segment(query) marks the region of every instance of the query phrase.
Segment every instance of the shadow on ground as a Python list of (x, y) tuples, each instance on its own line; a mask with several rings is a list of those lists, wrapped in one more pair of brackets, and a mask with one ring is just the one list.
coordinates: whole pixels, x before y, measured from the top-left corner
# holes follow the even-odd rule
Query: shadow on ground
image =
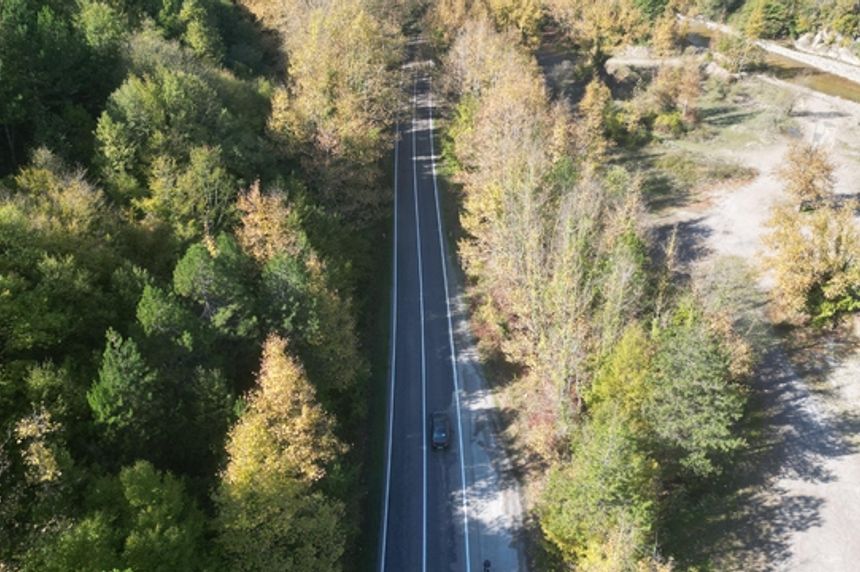
[(860, 433), (860, 416), (825, 411), (800, 376), (812, 373), (826, 377), (849, 349), (827, 346), (827, 353), (811, 350), (808, 342), (797, 345), (790, 334), (773, 332), (769, 346), (765, 349), (751, 394), (750, 413), (745, 421), (745, 432), (749, 445), (722, 477), (710, 483), (706, 492), (693, 493), (678, 499), (676, 511), (667, 517), (668, 536), (674, 543), (666, 548), (682, 567), (697, 566), (707, 569), (768, 571), (785, 569), (792, 556), (791, 543), (794, 534), (823, 525), (821, 511), (826, 501), (823, 497), (793, 493), (780, 484), (786, 480), (810, 483), (827, 483), (834, 479), (827, 461), (858, 452), (853, 437)]

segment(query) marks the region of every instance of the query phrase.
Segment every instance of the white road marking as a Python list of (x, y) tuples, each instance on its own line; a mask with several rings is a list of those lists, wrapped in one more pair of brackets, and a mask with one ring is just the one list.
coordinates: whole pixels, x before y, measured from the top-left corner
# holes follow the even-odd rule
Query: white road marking
[(425, 344), (424, 315), (423, 270), (421, 251), (421, 240), (419, 211), (418, 207), (416, 134), (417, 126), (417, 76), (413, 88), (412, 152), (413, 156), (413, 191), (415, 206), (418, 267), (419, 283), (419, 303), (421, 334), (421, 374), (422, 396), (422, 451), (423, 455), (422, 468), (423, 473), (422, 482), (422, 571), (426, 572), (427, 566), (427, 436), (427, 428), (428, 420), (426, 408), (426, 367)]
[(384, 498), (383, 524), (380, 568), (381, 572), (385, 571), (390, 493), (391, 463), (392, 458), (395, 386), (396, 380), (395, 370), (396, 360), (397, 294), (398, 290), (397, 279), (398, 223), (397, 217), (398, 211), (398, 168), (400, 139), (400, 128), (398, 123), (395, 130), (394, 178), (393, 237), (393, 271), (392, 300), (392, 316), (390, 370), (390, 390), (386, 474)]
[(432, 86), (428, 76), (428, 103), (430, 118), (430, 137), (431, 163), (438, 232), (447, 312), (448, 327), (451, 361), (455, 391), (455, 398), (459, 443), (459, 454), (462, 490), (463, 521), (465, 542), (465, 549), (466, 571), (471, 572), (468, 511), (468, 504), (466, 490), (466, 483), (461, 412), (460, 400), (459, 396), (460, 392), (455, 350), (450, 300), (446, 264), (446, 255), (443, 244), (443, 237), (435, 161), (434, 137), (432, 95)]

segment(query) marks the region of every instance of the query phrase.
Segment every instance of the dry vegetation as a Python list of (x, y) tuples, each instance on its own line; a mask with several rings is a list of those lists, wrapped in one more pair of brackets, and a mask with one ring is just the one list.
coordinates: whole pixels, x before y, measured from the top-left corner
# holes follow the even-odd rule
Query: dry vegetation
[[(503, 399), (515, 412), (514, 445), (526, 451), (531, 507), (547, 542), (547, 565), (599, 570), (655, 569), (666, 566), (654, 542), (665, 514), (661, 499), (678, 495), (719, 473), (744, 443), (735, 430), (745, 405), (743, 384), (754, 363), (753, 353), (728, 313), (704, 302), (708, 289), (677, 287), (672, 252), (663, 263), (651, 259), (639, 176), (608, 163), (653, 130), (675, 136), (697, 126), (702, 75), (698, 60), (662, 69), (650, 88), (634, 102), (617, 104), (598, 72), (592, 75), (577, 106), (552, 100), (531, 54), (512, 32), (497, 31), (497, 21), (481, 16), (463, 21), (445, 56), (446, 89), (455, 106), (446, 131), (445, 153), (451, 175), (461, 192), (460, 222), (465, 233), (458, 249), (471, 285), (475, 319), (486, 351), (500, 352), (518, 374), (505, 386)], [(607, 3), (606, 7), (557, 2), (555, 15), (583, 25), (564, 26), (574, 42), (590, 53), (590, 69), (596, 70), (612, 43), (629, 38), (623, 3)], [(444, 15), (434, 15), (430, 22), (444, 21)]]

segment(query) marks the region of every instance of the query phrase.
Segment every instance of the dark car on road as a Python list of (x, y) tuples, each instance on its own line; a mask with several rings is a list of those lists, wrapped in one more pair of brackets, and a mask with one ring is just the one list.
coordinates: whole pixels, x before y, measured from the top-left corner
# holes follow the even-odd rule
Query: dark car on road
[(443, 412), (435, 412), (431, 414), (431, 444), (433, 449), (447, 449), (450, 443), (451, 429), (450, 421), (447, 413)]

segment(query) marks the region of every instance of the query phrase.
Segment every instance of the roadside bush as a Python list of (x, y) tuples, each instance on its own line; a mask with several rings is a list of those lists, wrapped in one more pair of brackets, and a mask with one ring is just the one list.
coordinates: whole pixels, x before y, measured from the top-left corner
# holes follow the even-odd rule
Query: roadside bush
[(772, 230), (764, 239), (771, 251), (766, 261), (767, 266), (775, 274), (777, 295), (774, 299), (789, 321), (803, 321), (811, 317), (816, 323), (822, 323), (844, 313), (860, 309), (860, 238), (853, 222), (855, 204), (849, 203), (840, 208), (826, 207), (809, 212), (801, 212), (789, 205), (780, 205), (774, 211), (769, 224)]
[(763, 60), (763, 55), (761, 50), (752, 42), (746, 38), (738, 35), (724, 34), (720, 34), (714, 43), (717, 54), (720, 56), (719, 61), (730, 73), (740, 73), (760, 66)]
[(651, 125), (653, 121), (653, 116), (643, 112), (637, 101), (630, 102), (622, 102), (613, 108), (608, 115), (606, 122), (606, 130), (610, 139), (619, 146), (629, 148), (637, 148), (651, 141)]
[(725, 21), (728, 16), (742, 5), (744, 0), (695, 0), (694, 4), (696, 12), (700, 13), (711, 19), (721, 21)]
[(790, 146), (778, 175), (786, 182), (786, 190), (795, 203), (802, 206), (806, 203), (817, 203), (831, 195), (834, 185), (834, 166), (823, 149), (812, 144), (794, 142)]
[[(845, 36), (853, 38), (860, 36), (860, 13), (855, 12), (853, 13), (846, 13), (834, 19), (831, 25), (836, 32)], [(860, 8), (855, 8), (855, 10), (860, 10)]]

